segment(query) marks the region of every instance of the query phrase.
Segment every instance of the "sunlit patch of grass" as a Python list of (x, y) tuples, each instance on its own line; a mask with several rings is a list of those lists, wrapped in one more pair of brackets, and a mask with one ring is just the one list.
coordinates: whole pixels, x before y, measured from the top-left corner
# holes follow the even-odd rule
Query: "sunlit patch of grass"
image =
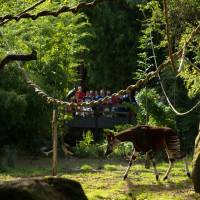
[(85, 164), (83, 165), (82, 165), (80, 169), (84, 171), (88, 171), (93, 169), (91, 165)]
[(10, 180), (14, 178), (10, 175), (8, 174), (7, 174), (0, 174), (0, 180), (5, 181), (9, 181)]
[(117, 170), (117, 166), (116, 165), (106, 164), (105, 166), (104, 164), (104, 169), (110, 171), (116, 171)]

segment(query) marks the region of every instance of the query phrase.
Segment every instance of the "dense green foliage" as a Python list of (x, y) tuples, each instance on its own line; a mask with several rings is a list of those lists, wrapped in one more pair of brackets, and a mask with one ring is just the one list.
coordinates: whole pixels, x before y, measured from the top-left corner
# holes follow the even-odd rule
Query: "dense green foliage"
[[(39, 87), (50, 95), (63, 100), (69, 88), (74, 86), (77, 79), (77, 73), (76, 68), (82, 61), (81, 55), (85, 52), (87, 52), (87, 48), (83, 41), (86, 41), (89, 37), (89, 24), (86, 16), (82, 13), (75, 15), (68, 13), (57, 18), (52, 17), (46, 18), (41, 18), (35, 21), (29, 20), (22, 20), (16, 23), (15, 21), (10, 22), (1, 28), (1, 41), (0, 54), (3, 58), (6, 54), (17, 53), (27, 53), (34, 49), (38, 52), (38, 61), (28, 63), (22, 66), (28, 71), (31, 78)], [(0, 95), (0, 106), (1, 108), (0, 121), (2, 133), (1, 142), (5, 144), (10, 144), (20, 145), (21, 149), (32, 151), (38, 151), (43, 142), (44, 138), (50, 136), (50, 124), (52, 107), (46, 104), (46, 102), (36, 95), (27, 84), (17, 68), (22, 65), (18, 63), (14, 63), (7, 66), (5, 70), (0, 75), (0, 86), (1, 90)], [(19, 9), (13, 9), (17, 13), (35, 1), (27, 1), (27, 5), (24, 1), (10, 2), (2, 4), (2, 14), (14, 13), (10, 9), (16, 6)], [(46, 2), (39, 7), (35, 12), (43, 10), (47, 7), (50, 9), (56, 8), (59, 4), (59, 2), (52, 4)]]
[[(165, 23), (161, 2), (156, 0), (146, 1), (128, 1), (120, 0), (116, 2), (105, 2), (92, 9), (83, 10), (76, 14), (68, 13), (62, 14), (57, 17), (41, 17), (34, 21), (29, 19), (23, 19), (18, 22), (12, 21), (0, 27), (0, 57), (2, 58), (10, 53), (30, 53), (33, 48), (38, 52), (38, 60), (23, 64), (31, 78), (39, 87), (50, 95), (60, 99), (65, 99), (66, 92), (79, 84), (79, 75), (77, 70), (80, 66), (84, 67), (87, 73), (84, 79), (85, 86), (89, 89), (110, 89), (114, 91), (126, 88), (129, 84), (133, 84), (137, 79), (145, 77), (147, 72), (155, 69), (155, 62), (152, 51), (151, 34), (158, 66), (169, 56), (166, 44)], [(1, 144), (20, 147), (20, 149), (37, 152), (40, 146), (44, 144), (46, 139), (50, 137), (50, 125), (52, 108), (28, 86), (18, 69), (21, 63), (15, 62), (6, 66), (5, 70), (0, 72), (0, 120)], [(138, 122), (176, 128), (180, 134), (187, 150), (192, 150), (200, 116), (198, 110), (186, 116), (178, 117), (173, 114), (162, 93), (158, 79), (154, 78), (147, 85), (147, 90), (138, 91), (138, 101), (140, 109), (138, 113)], [(162, 72), (161, 77), (164, 83), (167, 94), (179, 111), (184, 111), (192, 107), (200, 97), (200, 77), (198, 72), (184, 62), (184, 68), (177, 78), (170, 65)], [(172, 38), (173, 52), (182, 47), (185, 41), (200, 19), (200, 7), (199, 0), (169, 0), (169, 18)], [(36, 2), (32, 0), (5, 1), (0, 0), (1, 6), (0, 10), (2, 16), (8, 14), (16, 14)], [(198, 68), (200, 64), (200, 36), (197, 34), (186, 50), (186, 55)], [(65, 1), (47, 1), (36, 8), (30, 13), (36, 13), (45, 9), (56, 10), (62, 5), (66, 4), (70, 6), (76, 5), (80, 2), (75, 0)], [(175, 65), (180, 65), (180, 59)]]
[(1, 87), (0, 96), (0, 106), (1, 110), (0, 114), (1, 128), (1, 144), (14, 146), (18, 146), (22, 149), (27, 149), (34, 152), (38, 150), (35, 147), (42, 144), (42, 137), (47, 137), (49, 122), (48, 120), (49, 106), (45, 104), (43, 100), (39, 97), (28, 87), (23, 78), (15, 66), (11, 66), (4, 71), (4, 72), (0, 74), (0, 83)]
[(139, 19), (141, 18), (141, 14), (135, 4), (133, 3), (130, 5), (125, 2), (127, 1), (118, 1), (117, 3), (109, 2), (105, 3), (92, 10), (88, 10), (86, 13), (90, 20), (94, 33), (94, 38), (91, 42), (90, 47), (90, 53), (88, 58), (86, 58), (87, 80), (89, 86), (98, 89), (102, 88), (106, 89), (110, 89), (114, 91), (127, 87), (127, 85), (132, 83), (132, 74), (137, 68), (137, 46), (139, 33), (141, 24), (140, 25)]
[(160, 95), (153, 89), (144, 89), (140, 91), (136, 97), (138, 101), (139, 107), (137, 118), (139, 124), (149, 124), (157, 126), (168, 126), (174, 128), (175, 128), (175, 116), (170, 107), (164, 104), (161, 99)]

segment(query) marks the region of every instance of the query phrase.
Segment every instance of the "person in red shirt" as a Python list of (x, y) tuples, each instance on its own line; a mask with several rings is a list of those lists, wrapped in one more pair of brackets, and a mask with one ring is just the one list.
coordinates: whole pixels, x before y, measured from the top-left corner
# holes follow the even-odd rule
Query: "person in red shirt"
[(83, 91), (81, 86), (78, 86), (78, 88), (75, 94), (76, 100), (77, 103), (81, 103), (82, 102), (84, 97), (85, 97), (85, 93)]

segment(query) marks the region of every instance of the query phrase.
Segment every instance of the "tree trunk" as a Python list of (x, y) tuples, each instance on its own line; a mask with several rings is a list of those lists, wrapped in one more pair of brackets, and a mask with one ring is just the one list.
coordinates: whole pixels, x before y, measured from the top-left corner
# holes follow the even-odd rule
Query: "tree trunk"
[(193, 162), (192, 179), (193, 183), (195, 192), (200, 193), (200, 122), (199, 125), (199, 131), (195, 141), (194, 153), (193, 158)]

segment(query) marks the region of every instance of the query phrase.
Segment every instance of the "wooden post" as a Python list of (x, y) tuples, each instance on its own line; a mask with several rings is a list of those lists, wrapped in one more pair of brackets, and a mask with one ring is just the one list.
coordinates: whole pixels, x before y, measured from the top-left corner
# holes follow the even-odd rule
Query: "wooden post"
[(56, 114), (56, 109), (53, 109), (52, 124), (52, 139), (53, 147), (52, 162), (52, 175), (55, 176), (57, 175), (57, 139), (58, 141), (57, 133), (57, 129)]

